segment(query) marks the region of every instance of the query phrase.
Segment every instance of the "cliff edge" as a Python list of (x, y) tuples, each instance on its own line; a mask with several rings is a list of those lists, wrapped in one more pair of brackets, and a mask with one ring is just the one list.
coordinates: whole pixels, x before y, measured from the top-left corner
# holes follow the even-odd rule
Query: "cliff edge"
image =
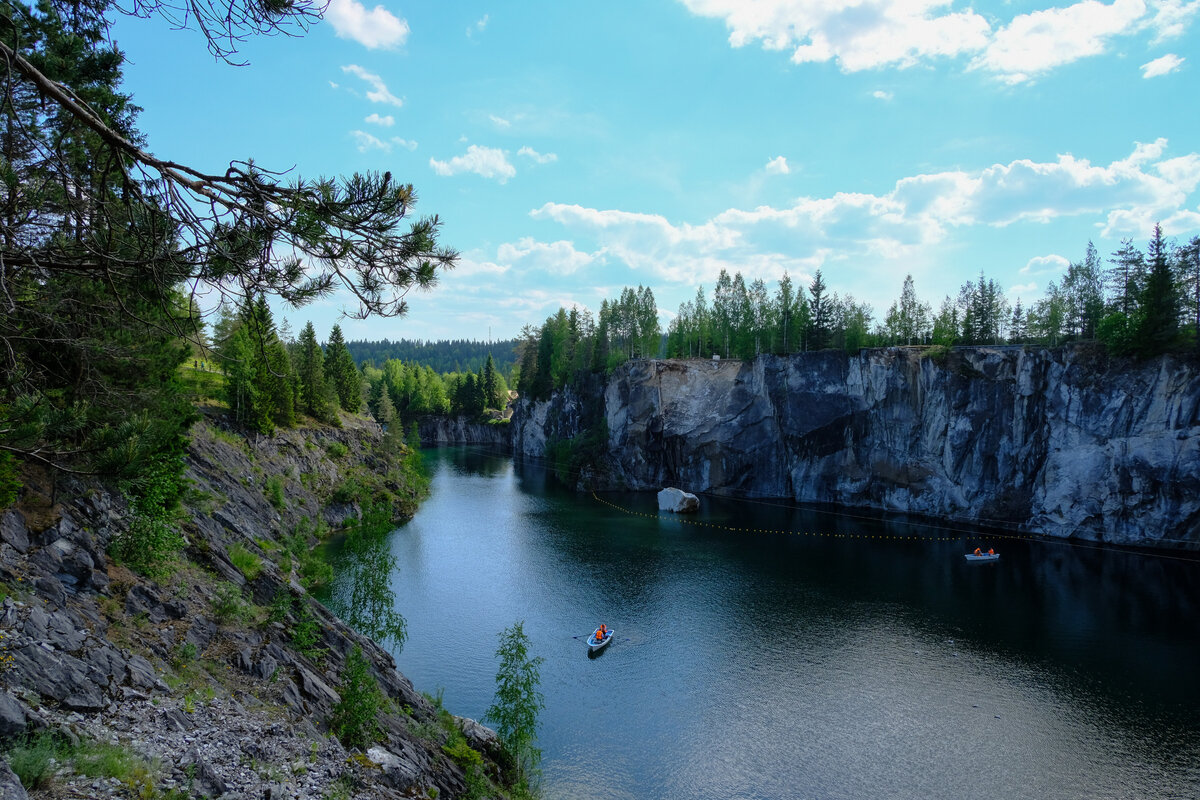
[(512, 443), (517, 455), (544, 457), (548, 444), (606, 426), (606, 446), (584, 477), (593, 487), (648, 489), (675, 486), (694, 492), (763, 497), (923, 515), (987, 525), (1016, 526), (1028, 532), (1125, 544), (1191, 547), (1200, 543), (1200, 371), (1195, 362), (1168, 356), (1141, 363), (1109, 359), (1091, 348), (978, 347), (947, 349), (890, 348), (850, 354), (834, 351), (758, 358), (748, 362), (693, 360), (638, 360), (619, 367), (599, 389), (563, 390), (546, 402), (521, 401), (513, 420)]

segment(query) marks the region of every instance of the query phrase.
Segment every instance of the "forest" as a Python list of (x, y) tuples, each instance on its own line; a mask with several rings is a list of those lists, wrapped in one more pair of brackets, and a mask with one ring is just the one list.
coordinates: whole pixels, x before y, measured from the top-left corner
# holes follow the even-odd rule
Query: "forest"
[(1027, 345), (1055, 346), (1071, 342), (1098, 342), (1115, 356), (1148, 357), (1171, 351), (1200, 350), (1200, 235), (1177, 247), (1169, 244), (1156, 224), (1145, 252), (1128, 239), (1105, 260), (1089, 241), (1082, 259), (1069, 264), (1062, 278), (1047, 285), (1044, 297), (1028, 306), (1009, 302), (1002, 287), (983, 274), (943, 298), (937, 308), (919, 298), (911, 275), (905, 276), (899, 295), (880, 319), (870, 305), (831, 290), (819, 268), (806, 288), (796, 286), (786, 272), (772, 292), (760, 278), (747, 285), (742, 275), (721, 270), (711, 297), (698, 287), (695, 298), (682, 304), (663, 335), (650, 288), (626, 289), (618, 300), (603, 302), (596, 320), (587, 310), (561, 308), (538, 328), (527, 326), (522, 333), (517, 388), (522, 396), (544, 397), (584, 372), (608, 369), (632, 357), (708, 358), (712, 356), (745, 359), (766, 353), (783, 354), (833, 348), (848, 351), (880, 346)]

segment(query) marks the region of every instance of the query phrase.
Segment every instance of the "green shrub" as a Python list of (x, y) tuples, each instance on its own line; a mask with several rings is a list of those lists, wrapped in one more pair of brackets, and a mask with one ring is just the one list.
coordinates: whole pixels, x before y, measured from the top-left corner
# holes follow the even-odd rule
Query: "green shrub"
[(469, 746), (465, 738), (461, 735), (457, 737), (452, 737), (451, 741), (441, 749), (456, 763), (465, 770), (469, 770), (473, 766), (482, 766), (482, 757), (480, 753)]
[(222, 582), (215, 590), (212, 602), (212, 612), (219, 622), (224, 623), (232, 621), (243, 621), (249, 618), (250, 608), (243, 598), (239, 589), (231, 583)]
[(291, 632), (290, 639), (299, 652), (308, 657), (317, 660), (321, 659), (327, 651), (318, 644), (321, 640), (321, 629), (319, 623), (309, 610), (302, 598), (296, 609), (297, 620)]
[(301, 557), (299, 571), (301, 582), (306, 589), (311, 590), (324, 586), (331, 582), (333, 578), (333, 567), (325, 561), (317, 550), (305, 552)]
[(17, 471), (17, 463), (15, 457), (10, 452), (0, 452), (0, 509), (5, 509), (16, 502), (18, 493), (21, 486)]
[(336, 441), (332, 441), (327, 444), (325, 448), (327, 455), (335, 459), (342, 459), (348, 452), (348, 447), (343, 443)]
[(84, 742), (75, 752), (73, 758), (73, 766), (76, 772), (87, 777), (115, 778), (128, 786), (153, 786), (152, 766), (135, 753), (125, 747), (102, 742)]
[(123, 487), (131, 512), (129, 528), (115, 537), (108, 548), (111, 555), (134, 570), (152, 576), (160, 576), (170, 572), (171, 566), (184, 545), (184, 539), (174, 525), (179, 500), (182, 493), (182, 463), (180, 457), (172, 456), (154, 461), (138, 476), (125, 481)]
[(384, 705), (385, 698), (372, 674), (360, 647), (355, 646), (347, 658), (342, 676), (341, 699), (334, 709), (330, 724), (331, 730), (347, 748), (357, 748), (364, 750), (381, 735), (382, 730), (378, 722), (378, 716)]
[(248, 581), (253, 581), (262, 571), (263, 563), (260, 557), (248, 550), (239, 542), (234, 544), (228, 551), (228, 555), (232, 564), (239, 570)]
[(283, 484), (282, 479), (278, 476), (270, 476), (265, 483), (265, 494), (272, 506), (278, 510), (283, 510), (286, 504), (283, 488)]
[(945, 366), (950, 352), (949, 346), (941, 345), (934, 345), (924, 349), (923, 356), (930, 359), (940, 366)]
[(357, 475), (347, 475), (331, 495), (330, 502), (339, 504), (354, 503), (370, 496), (367, 488)]
[(55, 764), (61, 749), (61, 744), (53, 733), (42, 731), (11, 749), (7, 755), (9, 767), (27, 791), (33, 791), (45, 788), (50, 784), (55, 772)]

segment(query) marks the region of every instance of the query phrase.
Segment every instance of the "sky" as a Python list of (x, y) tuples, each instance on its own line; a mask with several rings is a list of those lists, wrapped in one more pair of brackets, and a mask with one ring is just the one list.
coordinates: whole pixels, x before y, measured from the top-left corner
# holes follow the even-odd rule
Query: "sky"
[(935, 306), (982, 272), (1027, 307), (1093, 243), (1107, 257), (1128, 237), (1144, 249), (1156, 221), (1180, 244), (1200, 233), (1200, 0), (1126, 0), (1070, 2), (919, 0), (615, 0), (606, 3), (522, 2), (429, 2), (332, 0), (322, 19), (302, 36), (260, 37), (245, 44), (237, 67), (213, 59), (196, 31), (175, 29), (163, 19), (119, 19), (112, 34), (127, 55), (126, 88), (144, 109), (139, 122), (153, 154), (212, 172), (239, 158), (308, 178), (387, 170), (417, 189), (417, 213), (441, 218), (440, 240), (462, 256), (431, 292), (413, 292), (404, 318), (357, 321), (340, 316), (348, 297), (336, 294), (299, 309), (277, 309), (295, 330), (312, 320), (322, 340), (337, 322), (349, 339), (505, 339), (571, 305), (595, 312), (627, 286), (651, 286), (664, 328), (701, 285), (709, 297), (721, 269), (764, 280), (772, 293), (784, 272), (806, 287), (819, 267), (830, 290), (870, 303), (880, 321), (911, 273), (919, 298)]

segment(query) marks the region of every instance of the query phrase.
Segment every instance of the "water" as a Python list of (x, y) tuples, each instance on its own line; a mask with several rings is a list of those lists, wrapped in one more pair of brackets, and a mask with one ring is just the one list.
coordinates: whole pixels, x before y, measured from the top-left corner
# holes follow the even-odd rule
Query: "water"
[[(698, 525), (658, 518), (653, 494), (604, 494), (603, 499), (628, 511), (562, 489), (539, 469), (468, 449), (444, 449), (426, 454), (434, 475), (432, 498), (389, 541), (397, 566), (391, 580), (397, 607), (408, 621), (408, 640), (396, 658), (400, 669), (424, 692), (443, 690), (446, 706), (459, 715), (481, 718), (493, 697), (498, 632), (520, 618), (542, 665), (542, 785), (547, 798), (1192, 798), (1200, 796), (1200, 652), (1196, 584), (1200, 563), (1062, 544), (996, 540), (937, 541), (946, 531), (820, 514), (772, 505), (704, 499)], [(615, 640), (599, 657), (589, 657), (583, 638), (602, 621), (617, 629)], [(996, 545), (1003, 559), (995, 565), (968, 565), (961, 556), (978, 542)], [(837, 537), (761, 532), (778, 530), (843, 534)]]

